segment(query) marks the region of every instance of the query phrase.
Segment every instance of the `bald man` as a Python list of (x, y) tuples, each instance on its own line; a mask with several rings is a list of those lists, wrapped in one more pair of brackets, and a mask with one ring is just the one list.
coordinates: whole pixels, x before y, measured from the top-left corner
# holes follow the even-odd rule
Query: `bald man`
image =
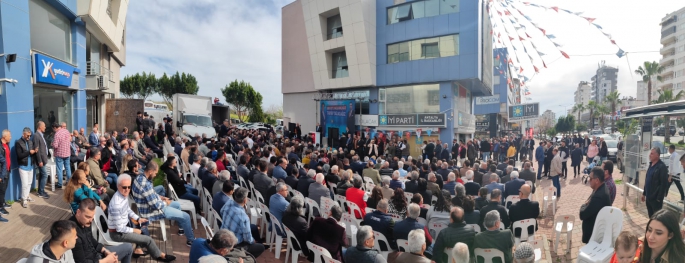
[[(529, 184), (525, 184), (521, 186), (519, 194), (520, 201), (515, 204), (511, 205), (509, 212), (509, 218), (512, 223), (517, 221), (534, 218), (535, 219), (539, 217), (540, 211), (540, 207), (538, 202), (530, 200), (531, 188)], [(520, 237), (521, 233), (521, 229), (516, 229), (514, 233), (515, 237)], [(532, 227), (529, 227), (528, 231), (531, 236), (534, 232)], [(536, 223), (535, 230), (539, 229)]]

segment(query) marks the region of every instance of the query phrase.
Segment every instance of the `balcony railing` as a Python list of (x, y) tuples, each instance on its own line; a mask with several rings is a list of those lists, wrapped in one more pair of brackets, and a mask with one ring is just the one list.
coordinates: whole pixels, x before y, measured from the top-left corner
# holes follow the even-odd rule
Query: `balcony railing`
[(104, 90), (109, 89), (114, 80), (114, 76), (112, 71), (96, 62), (89, 61), (85, 63), (87, 63), (86, 72), (86, 89)]

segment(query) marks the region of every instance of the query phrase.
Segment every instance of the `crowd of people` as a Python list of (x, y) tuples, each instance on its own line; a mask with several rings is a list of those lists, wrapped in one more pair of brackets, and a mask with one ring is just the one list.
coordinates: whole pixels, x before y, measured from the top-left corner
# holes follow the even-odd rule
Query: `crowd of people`
[[(394, 262), (447, 262), (450, 255), (457, 262), (471, 262), (476, 248), (496, 249), (504, 253), (504, 262), (531, 262), (535, 259), (530, 244), (523, 243), (514, 249), (514, 241), (524, 230), (533, 235), (539, 226), (513, 230), (513, 222), (540, 217), (540, 204), (530, 199), (539, 180), (550, 179), (556, 188), (557, 199), (561, 197), (560, 178), (566, 178), (568, 158), (576, 176), (581, 174), (579, 167), (583, 157), (593, 161), (594, 145), (607, 145), (600, 139), (567, 147), (566, 141), (556, 142), (541, 141), (536, 149), (534, 138), (510, 136), (490, 139), (471, 139), (464, 142), (455, 141), (450, 145), (439, 140), (426, 140), (421, 147), (421, 156), (412, 157), (406, 140), (396, 136), (345, 133), (338, 149), (321, 147), (293, 133), (283, 136), (271, 130), (244, 130), (232, 128), (227, 121), (217, 127), (219, 137), (211, 138), (197, 134), (191, 137), (180, 137), (171, 130), (171, 118), (156, 128), (142, 113), (136, 130), (99, 134), (96, 125), (86, 140), (83, 130), (70, 132), (63, 125), (53, 124), (54, 138), (50, 144), (42, 137), (46, 124), (39, 122), (34, 135), (27, 127), (15, 144), (22, 183), (22, 204), (25, 208), (31, 200), (28, 191), (34, 168), (39, 176), (37, 197), (50, 198), (44, 191), (46, 175), (42, 169), (47, 162), (48, 145), (52, 147), (59, 175), (65, 174), (64, 198), (71, 206), (74, 216), (69, 220), (55, 222), (51, 228), (49, 241), (34, 248), (28, 262), (50, 259), (65, 262), (83, 262), (89, 259), (102, 259), (106, 262), (130, 262), (131, 258), (149, 256), (163, 262), (175, 261), (175, 256), (160, 251), (147, 228), (150, 221), (175, 220), (190, 249), (190, 262), (254, 262), (271, 244), (260, 233), (264, 230), (251, 223), (250, 200), (262, 201), (281, 226), (270, 230), (285, 238), (284, 228), (292, 231), (304, 256), (313, 261), (314, 255), (305, 244), (310, 242), (328, 250), (334, 259), (343, 262), (386, 262), (386, 258), (376, 248), (376, 231), (388, 240), (386, 250), (399, 250), (398, 240), (408, 240), (408, 247)], [(631, 252), (642, 257), (657, 257), (668, 263), (683, 255), (682, 235), (678, 227), (678, 215), (660, 208), (672, 173), (659, 158), (659, 148), (652, 149), (643, 200), (647, 199), (650, 221), (639, 251), (633, 251), (631, 233), (622, 233), (616, 245), (618, 259)], [(612, 205), (616, 195), (616, 186), (612, 178), (613, 162), (599, 158), (601, 163), (588, 172), (589, 184), (594, 191), (580, 208), (584, 244), (588, 242), (600, 209)], [(192, 202), (199, 217), (204, 215), (198, 192), (206, 190), (212, 195), (211, 208), (220, 215), (222, 224), (211, 239), (195, 238), (190, 215), (180, 210), (180, 203), (167, 197), (167, 189), (152, 182), (160, 171), (179, 198)], [(125, 245), (106, 247), (93, 240), (90, 225), (98, 208), (107, 215), (106, 229), (111, 239)], [(11, 164), (9, 154), (10, 133), (6, 129), (2, 134), (0, 167), (4, 184)], [(323, 208), (324, 197), (334, 199), (345, 197), (349, 205), (335, 206), (310, 216), (306, 199), (311, 199)], [(342, 218), (346, 214), (357, 219), (361, 226), (353, 237), (357, 245), (352, 247)], [(202, 185), (190, 186), (188, 173), (200, 179)], [(430, 226), (444, 224), (445, 229), (435, 232)], [(518, 202), (506, 202), (511, 196), (518, 196)], [(62, 176), (58, 177), (58, 187), (62, 187)], [(152, 160), (164, 158), (162, 165)], [(685, 166), (685, 156), (679, 160)], [(533, 160), (538, 162), (536, 173)], [(255, 188), (246, 187), (249, 181)]]

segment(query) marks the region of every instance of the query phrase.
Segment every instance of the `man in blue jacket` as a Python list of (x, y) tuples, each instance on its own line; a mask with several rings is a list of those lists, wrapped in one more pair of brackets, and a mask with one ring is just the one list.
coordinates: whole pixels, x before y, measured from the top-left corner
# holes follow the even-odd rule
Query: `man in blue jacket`
[(538, 163), (537, 179), (540, 180), (541, 178), (541, 174), (543, 166), (545, 161), (544, 142), (540, 142), (538, 147), (536, 148), (535, 155), (535, 159)]

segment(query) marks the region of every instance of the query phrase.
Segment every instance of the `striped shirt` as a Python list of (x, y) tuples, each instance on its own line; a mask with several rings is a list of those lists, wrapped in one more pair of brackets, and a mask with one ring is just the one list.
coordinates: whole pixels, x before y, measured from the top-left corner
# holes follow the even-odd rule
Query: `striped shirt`
[(54, 147), (54, 152), (55, 156), (61, 158), (65, 158), (70, 157), (70, 133), (65, 128), (61, 128), (55, 133), (52, 145), (53, 149)]
[(119, 233), (132, 233), (133, 229), (128, 226), (129, 218), (134, 218), (132, 219), (138, 220), (140, 217), (133, 212), (130, 208), (127, 197), (124, 197), (120, 192), (116, 192), (111, 199), (108, 208), (108, 217), (107, 224), (110, 229), (115, 229)]
[(162, 210), (166, 207), (166, 203), (162, 200), (154, 190), (151, 182), (147, 179), (145, 175), (141, 174), (136, 177), (132, 186), (132, 195), (134, 200), (138, 207), (138, 210), (141, 216), (151, 221), (161, 220), (165, 218), (165, 216)]

